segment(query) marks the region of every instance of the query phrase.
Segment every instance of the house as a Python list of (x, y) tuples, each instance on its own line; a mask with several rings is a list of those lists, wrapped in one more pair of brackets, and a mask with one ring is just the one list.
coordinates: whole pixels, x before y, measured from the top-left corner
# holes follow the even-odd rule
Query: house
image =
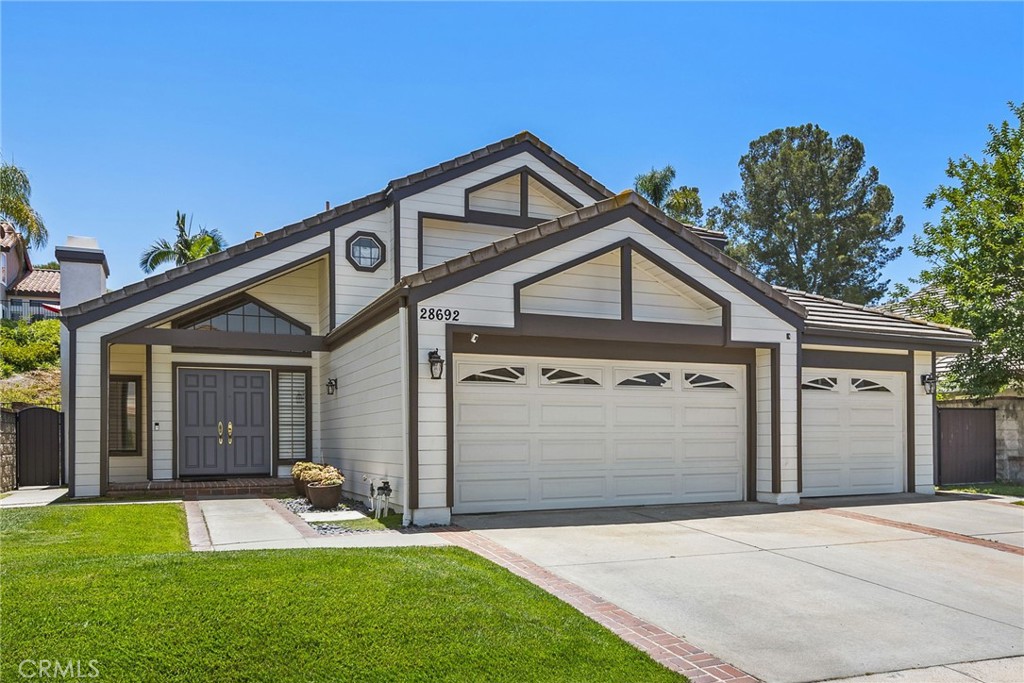
[(57, 250), (67, 278), (72, 267), (91, 274), (92, 293), (76, 288), (83, 300), (64, 303), (66, 442), (72, 496), (95, 496), (126, 482), (286, 475), (292, 462), (313, 457), (340, 466), (350, 495), (364, 495), (368, 479), (388, 478), (408, 522), (443, 523), (454, 513), (664, 503), (755, 500), (791, 505), (804, 496), (932, 490), (934, 401), (922, 381), (940, 356), (972, 345), (970, 333), (768, 285), (722, 252), (723, 235), (673, 221), (633, 192), (616, 194), (527, 132), (389, 183), (383, 190), (102, 296), (105, 259), (97, 247)]
[(60, 271), (33, 267), (28, 250), (21, 235), (7, 221), (0, 221), (0, 307), (2, 318), (11, 320), (53, 318), (60, 315)]

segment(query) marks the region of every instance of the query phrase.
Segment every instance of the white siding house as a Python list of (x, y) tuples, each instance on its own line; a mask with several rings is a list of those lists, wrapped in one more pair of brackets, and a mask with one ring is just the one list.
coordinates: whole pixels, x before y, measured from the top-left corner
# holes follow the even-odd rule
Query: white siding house
[[(632, 192), (614, 194), (538, 139), (524, 133), (388, 184), (384, 190), (134, 285), (65, 308), (63, 340), (69, 486), (76, 498), (176, 482), (286, 477), (293, 462), (308, 459), (333, 463), (346, 474), (346, 494), (360, 497), (373, 481), (388, 479), (395, 492), (392, 501), (412, 524), (442, 523), (462, 512), (745, 500), (795, 504), (802, 496), (933, 490), (933, 398), (922, 385), (934, 352), (954, 352), (974, 343), (968, 333), (769, 286), (722, 253), (723, 235), (675, 222)], [(102, 268), (102, 253), (69, 250), (63, 256), (80, 267)]]

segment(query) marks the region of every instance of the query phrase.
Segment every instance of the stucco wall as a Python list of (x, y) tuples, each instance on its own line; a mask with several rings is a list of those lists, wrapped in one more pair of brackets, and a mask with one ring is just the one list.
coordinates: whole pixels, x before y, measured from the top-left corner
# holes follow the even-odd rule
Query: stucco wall
[(957, 408), (996, 408), (996, 476), (998, 480), (1024, 484), (1024, 397), (1001, 396), (988, 399), (978, 403), (967, 400), (948, 400), (939, 402), (939, 407)]

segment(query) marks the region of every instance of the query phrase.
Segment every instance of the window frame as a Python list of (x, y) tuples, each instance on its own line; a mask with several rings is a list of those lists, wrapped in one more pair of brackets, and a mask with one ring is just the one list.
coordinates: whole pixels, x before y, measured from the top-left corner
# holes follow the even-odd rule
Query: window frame
[[(208, 318), (212, 318), (249, 303), (256, 305), (298, 328), (303, 332), (303, 336), (308, 336), (312, 334), (312, 328), (308, 325), (267, 303), (246, 292), (233, 296), (209, 306), (187, 314), (173, 321), (172, 327), (176, 329), (188, 329), (193, 325)], [(251, 334), (283, 336), (299, 336), (297, 335), (278, 335), (274, 333), (252, 332), (243, 332), (234, 334)], [(204, 330), (195, 330), (199, 333)]]
[[(348, 238), (345, 243), (345, 257), (349, 264), (357, 271), (372, 273), (380, 269), (387, 262), (387, 249), (384, 240), (378, 235), (374, 233), (366, 231), (357, 231)], [(373, 240), (380, 248), (380, 258), (374, 266), (366, 266), (359, 263), (352, 257), (352, 249), (356, 241), (362, 238), (368, 238)]]
[[(142, 375), (110, 375), (108, 381), (107, 431), (107, 451), (109, 457), (133, 457), (142, 455), (142, 413), (143, 409), (142, 398)], [(115, 449), (110, 446), (110, 435), (115, 433), (109, 402), (114, 394), (110, 389), (115, 382), (135, 382), (135, 446), (134, 450)]]
[[(281, 366), (272, 369), (272, 390), (273, 436), (272, 440), (275, 472), (278, 465), (288, 465), (312, 459), (312, 394), (314, 389), (312, 379), (312, 368), (300, 366), (290, 367)], [(306, 386), (304, 412), (305, 410), (305, 456), (298, 458), (281, 458), (280, 439), (280, 377), (283, 373), (304, 375)]]

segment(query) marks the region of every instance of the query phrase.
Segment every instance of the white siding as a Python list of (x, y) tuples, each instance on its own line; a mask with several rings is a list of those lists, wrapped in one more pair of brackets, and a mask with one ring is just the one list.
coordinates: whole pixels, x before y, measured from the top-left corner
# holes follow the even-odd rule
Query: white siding
[[(571, 212), (576, 209), (563, 198), (554, 193), (531, 176), (528, 180), (528, 215), (532, 217), (547, 218), (554, 218)], [(590, 199), (586, 204), (593, 203)]]
[(338, 378), (338, 392), (333, 396), (324, 396), (321, 411), (324, 433), (322, 449), (323, 460), (340, 468), (347, 479), (343, 489), (350, 495), (365, 499), (369, 484), (363, 481), (363, 477), (388, 478), (394, 491), (391, 505), (400, 509), (405, 494), (403, 441), (404, 433), (402, 396), (403, 386), (398, 315), (374, 327), (324, 356), (322, 362), (322, 376)]
[[(460, 323), (511, 328), (514, 324), (512, 290), (515, 283), (627, 238), (635, 240), (730, 301), (733, 313), (733, 337), (742, 341), (776, 343), (781, 345), (781, 409), (782, 481), (787, 502), (796, 500), (796, 396), (797, 386), (795, 329), (787, 323), (632, 220), (623, 220), (555, 247), (425, 301), (421, 306), (455, 308), (461, 311)], [(446, 419), (444, 383), (430, 380), (426, 354), (436, 347), (444, 353), (445, 343), (444, 322), (419, 320), (418, 334), (419, 418), (420, 508), (441, 508), (446, 506)], [(770, 364), (765, 360), (758, 365), (758, 435), (770, 427)], [(771, 439), (759, 439), (758, 458), (758, 492), (771, 497)]]
[(247, 290), (252, 296), (289, 315), (310, 327), (313, 335), (325, 335), (329, 330), (320, 329), (320, 293), (319, 280), (321, 272), (320, 261), (307, 266)]
[(522, 289), (521, 294), (521, 312), (526, 313), (587, 317), (617, 320), (621, 318), (621, 284), (620, 251), (615, 250), (552, 276)]
[[(392, 236), (393, 228), (392, 207), (388, 208), (339, 228), (335, 232), (336, 269), (335, 288), (337, 316), (336, 324), (340, 325), (390, 288), (394, 282), (394, 269), (398, 263)], [(346, 242), (354, 233), (360, 231), (374, 233), (385, 245), (385, 263), (373, 273), (356, 270), (346, 258)], [(411, 245), (415, 248), (414, 237)], [(403, 242), (403, 252), (407, 248)]]
[(469, 209), (476, 211), (483, 211), (515, 215), (520, 215), (520, 176), (518, 174), (492, 184), (473, 192), (469, 196)]
[(633, 254), (633, 280), (632, 284), (633, 298), (633, 320), (642, 321), (720, 326), (722, 322), (722, 312), (720, 307), (708, 298), (692, 289), (639, 254)]
[(448, 260), (462, 256), (473, 250), (505, 238), (514, 232), (512, 228), (469, 223), (424, 219), (423, 224), (423, 268), (428, 268)]
[(522, 167), (527, 166), (583, 205), (594, 204), (593, 199), (528, 152), (497, 161), (485, 167), (414, 195), (404, 198), (400, 202), (400, 223), (401, 235), (400, 274), (405, 275), (418, 271), (418, 214), (422, 212), (458, 216), (464, 216), (465, 206), (465, 192), (468, 188)]
[(141, 401), (136, 410), (141, 412), (139, 440), (140, 444), (139, 455), (124, 456), (118, 455), (109, 457), (108, 482), (142, 482), (147, 480), (147, 428), (149, 416), (145, 407), (146, 399), (146, 354), (144, 345), (124, 345), (116, 344), (110, 348), (110, 374), (142, 377), (139, 396)]
[(921, 375), (931, 373), (933, 369), (931, 352), (916, 351), (914, 355), (914, 372), (910, 382), (913, 392), (914, 416), (913, 422), (915, 454), (914, 453), (915, 490), (919, 493), (935, 493), (933, 461), (934, 443), (933, 421), (934, 417), (934, 395), (927, 395), (919, 380)]

